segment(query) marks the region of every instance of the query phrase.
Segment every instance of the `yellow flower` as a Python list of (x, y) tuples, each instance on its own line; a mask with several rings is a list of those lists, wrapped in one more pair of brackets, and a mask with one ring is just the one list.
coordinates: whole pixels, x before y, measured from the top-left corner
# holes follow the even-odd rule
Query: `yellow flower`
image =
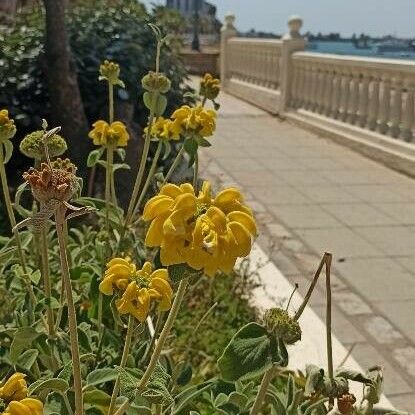
[(207, 110), (200, 105), (194, 108), (184, 105), (173, 113), (172, 118), (178, 122), (179, 122), (185, 134), (189, 136), (196, 136), (207, 137), (213, 135), (216, 127), (216, 111), (209, 109)]
[(115, 121), (110, 124), (103, 120), (97, 120), (93, 125), (93, 129), (90, 131), (89, 136), (93, 141), (94, 145), (111, 146), (117, 146), (122, 147), (126, 146), (129, 139), (129, 135), (125, 125), (119, 121)]
[(104, 277), (99, 286), (100, 291), (105, 295), (112, 295), (114, 292), (114, 288), (122, 291), (125, 290), (131, 278), (135, 275), (136, 271), (136, 265), (132, 263), (131, 259), (129, 257), (123, 258), (117, 257), (110, 260), (107, 264), (106, 269)]
[(11, 139), (15, 134), (16, 132), (16, 128), (14, 122), (14, 120), (10, 118), (9, 117), (8, 111), (6, 109), (2, 109), (1, 111), (0, 109), (0, 143), (7, 140)]
[(255, 221), (251, 210), (243, 204), (242, 194), (235, 188), (226, 189), (212, 199), (210, 182), (205, 182), (196, 198), (193, 187), (189, 184), (178, 186), (171, 184), (167, 184), (161, 188), (160, 193), (148, 201), (144, 208), (143, 219), (151, 222), (146, 237), (145, 244), (150, 247), (160, 247), (160, 257), (162, 264), (166, 266), (185, 262), (191, 267), (197, 270), (203, 269), (206, 274), (212, 276), (219, 270), (228, 273), (232, 270), (238, 257), (243, 257), (248, 255), (251, 249), (253, 238), (257, 232)]
[[(164, 117), (158, 117), (152, 126), (151, 131), (151, 136), (161, 139), (168, 140), (179, 140), (182, 132), (182, 128), (180, 122), (176, 120), (165, 119)], [(146, 134), (149, 128), (145, 128)]]
[(124, 87), (124, 83), (119, 79), (120, 72), (120, 68), (118, 64), (114, 62), (106, 60), (100, 65), (100, 68), (99, 70), (100, 74), (99, 80), (107, 80), (109, 84), (116, 85), (120, 85), (118, 86)]
[(120, 299), (116, 300), (116, 306), (120, 314), (131, 314), (138, 320), (142, 322), (146, 319), (150, 309), (151, 301), (157, 301), (159, 311), (166, 311), (170, 309), (173, 292), (169, 282), (168, 273), (166, 269), (158, 269), (153, 271), (152, 265), (147, 261), (139, 271), (129, 258), (115, 258), (108, 262), (104, 278), (99, 287), (101, 292), (106, 295), (112, 295), (115, 289), (119, 290), (122, 294)]
[(3, 415), (43, 415), (43, 404), (40, 400), (32, 398), (25, 398), (17, 402), (14, 400), (9, 403), (7, 407), (3, 413)]
[(207, 72), (201, 80), (200, 85), (200, 95), (206, 97), (207, 99), (214, 100), (218, 95), (220, 91), (220, 80), (216, 78), (215, 78), (210, 74), (208, 73)]
[(27, 396), (28, 389), (27, 388), (27, 384), (25, 380), (26, 375), (18, 372), (16, 372), (10, 377), (8, 379), (2, 387), (0, 387), (0, 399), (6, 401), (21, 400)]

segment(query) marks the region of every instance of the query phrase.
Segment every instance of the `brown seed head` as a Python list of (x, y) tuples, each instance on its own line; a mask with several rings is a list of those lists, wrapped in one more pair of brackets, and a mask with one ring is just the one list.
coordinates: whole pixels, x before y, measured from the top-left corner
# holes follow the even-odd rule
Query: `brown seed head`
[(353, 407), (354, 403), (355, 404), (356, 400), (355, 396), (352, 394), (343, 394), (342, 396), (337, 399), (337, 402), (338, 408), (341, 414), (348, 414), (352, 413)]

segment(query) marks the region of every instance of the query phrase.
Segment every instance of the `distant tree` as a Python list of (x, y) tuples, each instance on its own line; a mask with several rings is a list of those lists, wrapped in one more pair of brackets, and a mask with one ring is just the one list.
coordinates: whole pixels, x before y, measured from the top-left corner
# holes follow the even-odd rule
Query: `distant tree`
[(88, 125), (79, 88), (77, 76), (74, 65), (72, 63), (71, 53), (65, 25), (65, 1), (47, 0), (43, 0), (46, 13), (46, 34), (45, 45), (48, 88), (50, 97), (51, 111), (51, 125), (60, 125), (62, 128), (62, 134), (71, 142), (70, 149), (70, 156), (73, 162), (80, 166), (85, 166), (85, 159), (88, 152), (89, 143), (87, 139)]

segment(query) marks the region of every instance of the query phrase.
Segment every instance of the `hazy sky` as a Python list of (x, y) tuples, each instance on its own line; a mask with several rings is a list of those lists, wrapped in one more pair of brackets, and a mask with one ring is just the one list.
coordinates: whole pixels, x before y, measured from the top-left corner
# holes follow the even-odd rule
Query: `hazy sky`
[[(281, 33), (285, 31), (287, 17), (293, 14), (299, 14), (304, 20), (304, 31), (309, 30), (313, 32), (340, 32), (345, 35), (364, 32), (373, 35), (396, 34), (402, 36), (415, 37), (415, 0), (209, 0), (218, 7), (218, 17), (222, 20), (225, 13), (231, 11), (235, 13), (237, 26), (240, 30), (249, 30), (250, 28)], [(154, 3), (165, 4), (165, 0), (141, 0), (148, 4)]]

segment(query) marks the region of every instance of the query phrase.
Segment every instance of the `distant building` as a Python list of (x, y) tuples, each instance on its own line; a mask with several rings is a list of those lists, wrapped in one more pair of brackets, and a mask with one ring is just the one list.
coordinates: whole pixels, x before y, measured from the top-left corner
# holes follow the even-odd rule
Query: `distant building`
[(194, 16), (196, 8), (198, 12), (201, 23), (201, 33), (215, 33), (219, 32), (220, 24), (216, 16), (217, 11), (216, 6), (204, 0), (166, 0), (166, 7), (178, 10), (184, 17), (190, 21)]

